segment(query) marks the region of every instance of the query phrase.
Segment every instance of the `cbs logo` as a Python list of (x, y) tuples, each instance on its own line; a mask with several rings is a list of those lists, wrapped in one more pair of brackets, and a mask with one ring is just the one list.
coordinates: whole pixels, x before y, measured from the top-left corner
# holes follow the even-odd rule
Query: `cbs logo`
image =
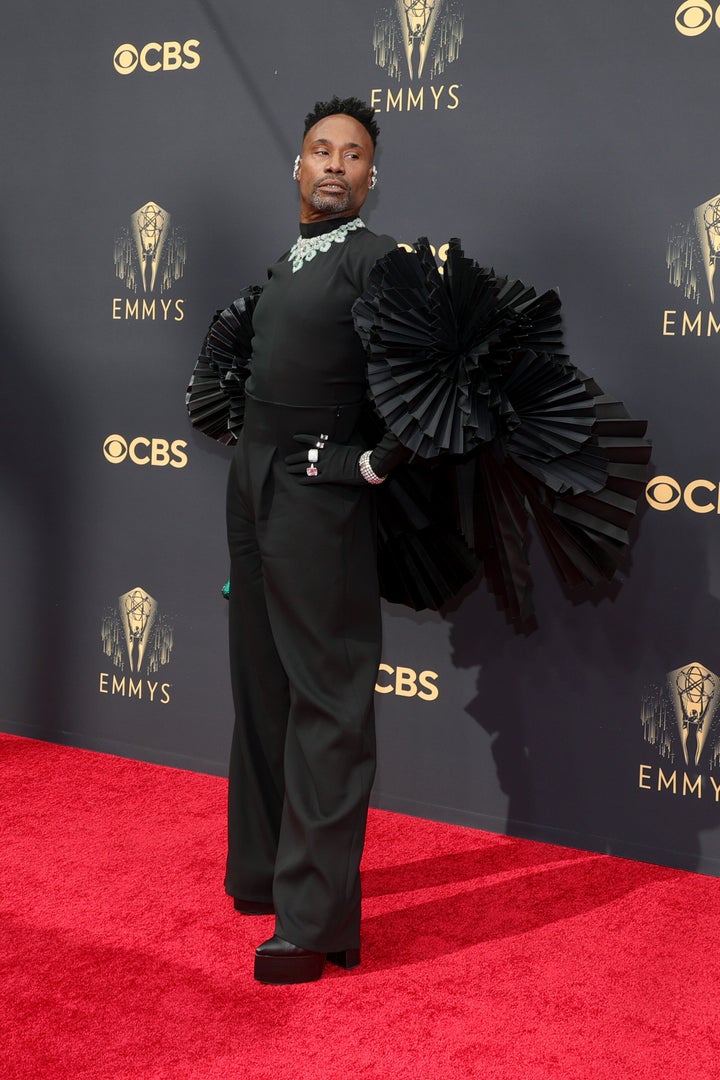
[(677, 9), (675, 15), (675, 25), (677, 30), (685, 36), (697, 36), (705, 32), (714, 20), (717, 26), (720, 27), (720, 5), (713, 11), (713, 6), (706, 0), (685, 0)]
[(133, 439), (129, 442), (119, 434), (111, 434), (104, 440), (103, 453), (107, 461), (114, 463), (121, 463), (127, 458), (137, 465), (169, 466), (180, 469), (187, 465), (188, 459), (184, 450), (187, 446), (187, 441), (176, 440), (171, 443), (164, 439), (139, 437)]
[(660, 511), (667, 511), (675, 509), (681, 501), (693, 512), (699, 514), (720, 513), (720, 496), (718, 484), (704, 479), (693, 480), (683, 488), (674, 478), (662, 475), (654, 478), (647, 483), (645, 491), (646, 500), (653, 509)]
[[(422, 700), (432, 701), (438, 698), (440, 692), (434, 682), (438, 677), (438, 673), (428, 670), (417, 673), (412, 669), (401, 667), (394, 668), (382, 662), (379, 666), (378, 680), (375, 686), (375, 692), (382, 694), (395, 693), (396, 696), (409, 697), (418, 696)], [(387, 681), (383, 678), (388, 675)]]
[(114, 69), (121, 75), (131, 74), (140, 65), (142, 69), (148, 72), (176, 70), (180, 68), (191, 69), (196, 68), (200, 62), (200, 54), (196, 51), (200, 41), (196, 39), (190, 39), (182, 44), (174, 41), (161, 43), (151, 42), (139, 49), (128, 43), (118, 46), (113, 57)]

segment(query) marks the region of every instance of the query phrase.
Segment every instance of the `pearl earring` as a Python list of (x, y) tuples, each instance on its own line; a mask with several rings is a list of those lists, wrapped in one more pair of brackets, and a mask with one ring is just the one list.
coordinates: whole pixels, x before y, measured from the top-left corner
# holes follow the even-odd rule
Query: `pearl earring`
[(292, 179), (297, 182), (298, 179), (298, 175), (301, 159), (299, 155), (297, 155), (295, 160), (292, 173)]
[(376, 187), (378, 179), (378, 173), (377, 169), (374, 164), (371, 169), (371, 179), (369, 185), (369, 189), (372, 190)]

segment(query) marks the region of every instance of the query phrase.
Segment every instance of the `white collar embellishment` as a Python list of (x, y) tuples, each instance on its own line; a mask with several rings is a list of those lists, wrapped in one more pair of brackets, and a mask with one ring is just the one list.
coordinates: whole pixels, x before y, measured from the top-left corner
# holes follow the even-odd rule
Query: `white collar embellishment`
[(329, 251), (332, 245), (336, 243), (343, 243), (350, 232), (367, 227), (358, 217), (330, 231), (311, 238), (299, 236), (288, 253), (288, 260), (292, 265), (292, 270), (294, 274), (319, 253)]

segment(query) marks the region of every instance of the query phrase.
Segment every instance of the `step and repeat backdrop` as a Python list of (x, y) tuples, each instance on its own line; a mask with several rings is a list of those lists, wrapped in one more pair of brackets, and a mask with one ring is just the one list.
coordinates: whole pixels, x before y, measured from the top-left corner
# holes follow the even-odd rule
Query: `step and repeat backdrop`
[(537, 622), (521, 634), (509, 627), (481, 581), (439, 615), (386, 606), (383, 658), (377, 681), (379, 767), (373, 803), (384, 808), (720, 874), (720, 318), (720, 148), (714, 136), (720, 51), (720, 5), (703, 0), (611, 0), (595, 5), (568, 0), (363, 0), (359, 3), (281, 0), (128, 0), (116, 5), (39, 2), (4, 12), (2, 220), (3, 596), (1, 727), (6, 731), (222, 775), (233, 723), (226, 660), (224, 489), (230, 453), (188, 427), (184, 392), (211, 315), (253, 282), (297, 236), (297, 190), (290, 177), (305, 114), (317, 99), (355, 94), (373, 103), (380, 127), (379, 184), (363, 214), (370, 227), (408, 243), (425, 234), (439, 253), (452, 235), (480, 262), (563, 296), (568, 350), (580, 367), (649, 424), (655, 450), (630, 559), (620, 582), (601, 593), (567, 597), (554, 579), (539, 543), (532, 544)]

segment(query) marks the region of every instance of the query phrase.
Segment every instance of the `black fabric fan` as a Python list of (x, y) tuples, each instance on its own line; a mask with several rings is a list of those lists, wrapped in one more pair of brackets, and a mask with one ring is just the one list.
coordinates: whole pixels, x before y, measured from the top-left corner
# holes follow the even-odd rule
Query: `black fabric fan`
[[(645, 422), (632, 420), (621, 403), (609, 398), (563, 354), (559, 296), (551, 291), (538, 298), (533, 289), (484, 269), (464, 256), (458, 240), (450, 240), (445, 275), (440, 275), (426, 239), (420, 239), (413, 252), (395, 249), (376, 263), (367, 292), (354, 304), (355, 325), (367, 352), (370, 393), (377, 412), (405, 446), (421, 457), (435, 460), (432, 495), (426, 504), (437, 534), (443, 527), (456, 537), (462, 537), (483, 568), (490, 588), (511, 620), (523, 622), (532, 614), (528, 540), (532, 520), (564, 585), (596, 584), (612, 577), (629, 545), (628, 528), (642, 490), (650, 451)], [(444, 587), (436, 578), (433, 607)], [(417, 592), (432, 593), (428, 580)]]
[(186, 404), (191, 422), (194, 427), (223, 444), (228, 445), (235, 443), (244, 418), (244, 385), (249, 373), (248, 362), (251, 356), (252, 326), (252, 314), (263, 289), (258, 286), (250, 286), (225, 310), (216, 312), (203, 344), (186, 392)]
[(440, 274), (426, 239), (421, 238), (412, 253), (398, 247), (379, 260), (371, 274), (368, 289), (353, 307), (354, 324), (368, 355), (368, 378), (374, 404), (387, 424), (407, 447), (424, 458), (443, 452), (463, 455), (494, 438), (503, 417), (513, 412), (502, 392), (503, 380), (517, 351), (531, 350), (560, 355), (562, 350), (560, 300), (554, 291), (538, 298), (534, 290), (479, 266), (464, 256), (458, 240), (450, 240), (444, 276)]

